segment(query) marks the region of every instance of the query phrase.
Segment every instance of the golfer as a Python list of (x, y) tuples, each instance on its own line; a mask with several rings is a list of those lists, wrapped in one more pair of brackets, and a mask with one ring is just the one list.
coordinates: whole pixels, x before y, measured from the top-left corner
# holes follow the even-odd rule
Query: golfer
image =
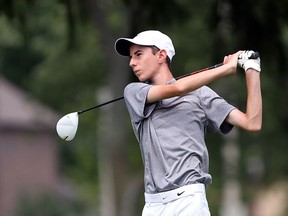
[[(115, 43), (115, 48), (118, 54), (130, 57), (130, 66), (140, 82), (131, 83), (127, 85), (124, 91), (125, 102), (130, 115), (133, 129), (140, 146), (145, 172), (144, 176), (145, 192), (145, 205), (141, 216), (206, 216), (210, 215), (205, 193), (205, 189), (211, 182), (211, 176), (208, 169), (209, 161), (208, 153), (204, 138), (205, 132), (209, 128), (226, 135), (235, 125), (248, 131), (260, 131), (262, 123), (262, 102), (260, 86), (260, 58), (254, 59), (248, 58), (255, 52), (251, 51), (240, 51), (224, 57), (223, 66), (177, 80), (173, 76), (170, 65), (175, 52), (171, 39), (166, 35), (158, 31), (150, 30), (139, 33), (135, 38), (119, 38)], [(247, 92), (247, 103), (246, 112), (242, 112), (228, 103), (206, 85), (211, 82), (220, 78), (236, 74), (237, 64), (244, 68), (246, 76)]]

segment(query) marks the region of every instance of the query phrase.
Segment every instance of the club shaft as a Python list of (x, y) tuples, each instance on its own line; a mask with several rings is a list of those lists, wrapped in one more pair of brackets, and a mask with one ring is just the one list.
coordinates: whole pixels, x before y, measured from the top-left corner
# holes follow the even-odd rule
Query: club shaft
[[(79, 115), (85, 112), (101, 107), (105, 105), (107, 105), (114, 102), (124, 99), (124, 96), (119, 97), (114, 99), (100, 104), (77, 112)], [(176, 80), (189, 76), (209, 70), (219, 67), (223, 65), (223, 63), (221, 63), (205, 68), (203, 68), (203, 69), (192, 72), (185, 75), (180, 76), (175, 78)]]
[(85, 112), (89, 111), (93, 109), (98, 108), (111, 103), (115, 102), (119, 100), (124, 99), (124, 96), (121, 96), (121, 97), (111, 100), (95, 106), (89, 108), (79, 111), (78, 110), (78, 114), (81, 114)]
[(189, 76), (194, 75), (198, 73), (213, 69), (219, 67), (223, 65), (223, 63), (220, 63), (206, 68), (204, 68), (200, 70), (195, 71), (181, 76), (175, 78), (176, 80)]

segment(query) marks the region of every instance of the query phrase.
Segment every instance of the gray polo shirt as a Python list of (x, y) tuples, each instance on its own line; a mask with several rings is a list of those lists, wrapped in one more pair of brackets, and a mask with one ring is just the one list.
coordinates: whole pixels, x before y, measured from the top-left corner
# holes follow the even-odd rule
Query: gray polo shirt
[(197, 183), (202, 183), (207, 186), (211, 181), (211, 176), (208, 169), (209, 163), (208, 153), (204, 138), (205, 133), (208, 128), (221, 133), (228, 133), (233, 127), (224, 121), (227, 116), (235, 107), (229, 104), (208, 87), (204, 86), (181, 97), (174, 97), (150, 104), (145, 103), (148, 91), (153, 86), (148, 84), (138, 82), (127, 85), (124, 91), (125, 102), (130, 115), (133, 129), (140, 146), (144, 167), (144, 181), (146, 193), (156, 193), (171, 190), (185, 185)]

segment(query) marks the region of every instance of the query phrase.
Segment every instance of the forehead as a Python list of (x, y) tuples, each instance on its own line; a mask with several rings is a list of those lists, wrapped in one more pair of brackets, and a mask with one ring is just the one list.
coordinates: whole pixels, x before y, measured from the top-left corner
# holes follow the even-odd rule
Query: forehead
[(130, 55), (135, 54), (135, 52), (141, 51), (145, 51), (151, 48), (152, 47), (140, 45), (135, 44), (131, 44), (130, 49)]

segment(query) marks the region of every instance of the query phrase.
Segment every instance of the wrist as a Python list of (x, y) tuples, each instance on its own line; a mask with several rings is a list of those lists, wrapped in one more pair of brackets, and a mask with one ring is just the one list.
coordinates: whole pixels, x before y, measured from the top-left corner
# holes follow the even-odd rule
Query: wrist
[(235, 73), (236, 73), (237, 68), (238, 67), (233, 64), (229, 64), (225, 65), (228, 67), (225, 69), (225, 75), (231, 75)]
[(260, 72), (259, 71), (252, 68), (248, 68), (245, 72), (246, 75), (250, 75), (250, 74), (254, 76), (259, 76), (260, 74)]
[(244, 64), (244, 67), (243, 67), (245, 71), (245, 72), (249, 69), (253, 69), (258, 72), (262, 71), (261, 70), (260, 65), (260, 60), (258, 63), (258, 60), (250, 59), (251, 60), (247, 60)]

